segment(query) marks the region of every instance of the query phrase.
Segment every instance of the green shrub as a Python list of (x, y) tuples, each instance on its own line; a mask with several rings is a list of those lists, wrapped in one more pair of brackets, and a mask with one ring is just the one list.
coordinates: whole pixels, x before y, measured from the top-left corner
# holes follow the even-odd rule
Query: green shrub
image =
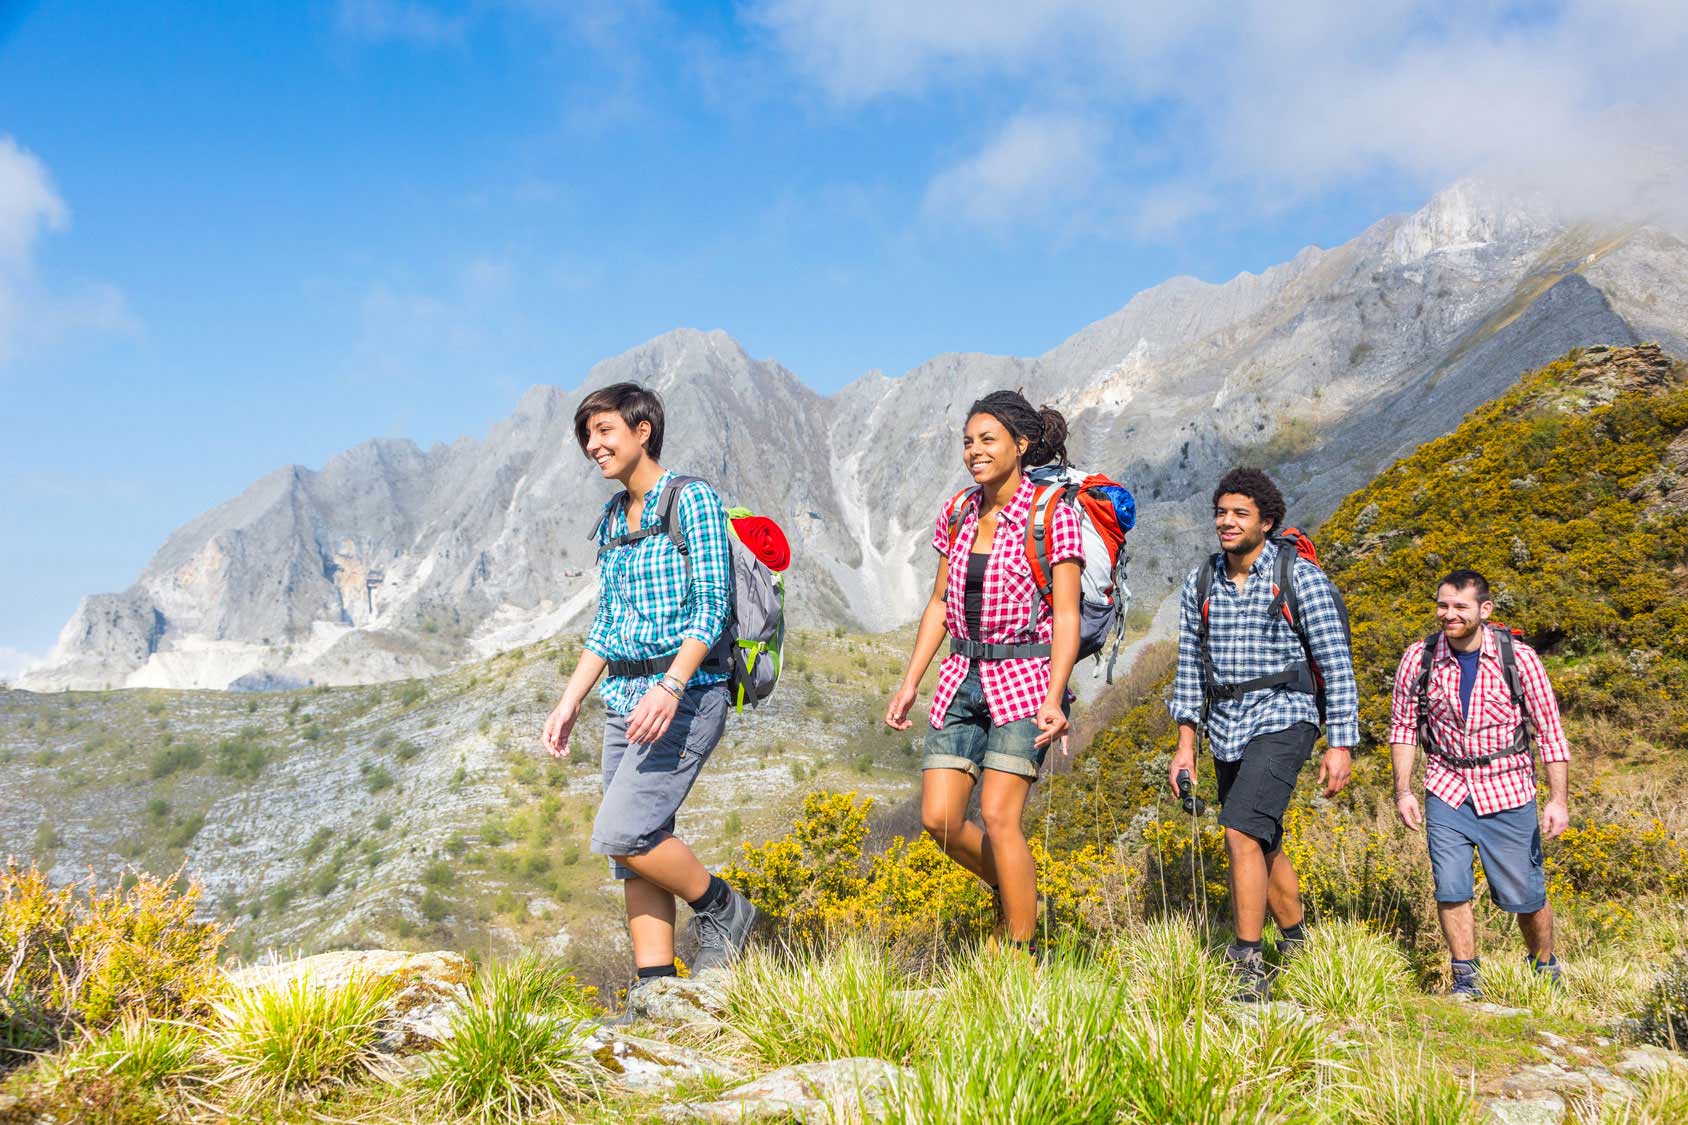
[(271, 760), (271, 751), (249, 731), (243, 731), (239, 736), (222, 740), (218, 743), (216, 767), (219, 774), (246, 780), (253, 780), (259, 775)]
[(376, 766), (365, 776), (365, 785), (368, 792), (373, 795), (381, 792), (393, 786), (395, 782), (393, 775), (383, 766)]
[(422, 874), (422, 881), (426, 886), (443, 888), (452, 886), (456, 882), (457, 872), (454, 866), (444, 861), (437, 860), (428, 864)]
[(1688, 1045), (1688, 955), (1679, 954), (1658, 980), (1639, 1013), (1638, 1035), (1642, 1040), (1680, 1050)]
[(395, 753), (397, 758), (402, 762), (408, 763), (421, 754), (421, 747), (411, 740), (400, 743)]
[(326, 825), (317, 828), (308, 841), (302, 851), (303, 858), (308, 862), (318, 857), (334, 839), (334, 831)]
[(166, 778), (177, 772), (198, 768), (204, 762), (204, 751), (198, 746), (189, 742), (175, 745), (163, 747), (153, 753), (149, 768), (149, 776), (155, 780)]
[(438, 923), (450, 915), (450, 904), (434, 890), (430, 888), (424, 894), (419, 905), (422, 914), (428, 921)]
[(178, 821), (166, 835), (165, 844), (174, 849), (185, 849), (203, 828), (206, 821), (205, 813), (199, 812)]

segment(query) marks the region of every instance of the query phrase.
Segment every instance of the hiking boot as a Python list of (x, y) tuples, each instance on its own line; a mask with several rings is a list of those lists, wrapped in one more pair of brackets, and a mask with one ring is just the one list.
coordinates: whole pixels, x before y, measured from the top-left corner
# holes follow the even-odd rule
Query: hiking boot
[(1479, 972), (1479, 965), (1474, 961), (1468, 964), (1455, 964), (1450, 967), (1452, 976), (1449, 996), (1453, 999), (1460, 1001), (1480, 1001), (1483, 995), (1480, 987)]
[(1276, 945), (1276, 949), (1280, 965), (1286, 965), (1298, 955), (1305, 945), (1306, 938), (1280, 938)]
[(1255, 1003), (1268, 1001), (1270, 991), (1270, 972), (1260, 948), (1233, 945), (1228, 945), (1224, 952), (1224, 961), (1235, 976), (1239, 987), (1231, 998), (1235, 1003)]
[(1555, 955), (1550, 955), (1546, 961), (1538, 961), (1532, 954), (1526, 953), (1526, 959), (1530, 966), (1537, 975), (1547, 978), (1553, 987), (1561, 990), (1565, 988), (1561, 967)]
[(749, 900), (735, 888), (730, 888), (726, 904), (712, 911), (700, 911), (694, 914), (692, 926), (698, 949), (696, 960), (690, 967), (694, 977), (712, 969), (726, 967), (736, 960), (747, 945), (759, 912)]

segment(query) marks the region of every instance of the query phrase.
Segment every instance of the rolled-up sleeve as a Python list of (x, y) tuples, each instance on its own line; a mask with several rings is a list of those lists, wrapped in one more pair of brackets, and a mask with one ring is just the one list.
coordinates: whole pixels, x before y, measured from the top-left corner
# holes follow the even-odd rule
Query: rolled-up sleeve
[(1418, 735), (1418, 704), (1416, 682), (1422, 666), (1423, 641), (1419, 641), (1409, 647), (1404, 654), (1395, 673), (1391, 704), (1391, 729), (1390, 740), (1392, 744), (1416, 744)]
[(1538, 748), (1542, 762), (1560, 762), (1570, 760), (1568, 741), (1564, 732), (1556, 697), (1545, 669), (1537, 654), (1531, 650), (1520, 647), (1516, 652), (1516, 661), (1527, 705), (1537, 730)]
[(1359, 739), (1358, 696), (1350, 646), (1337, 604), (1334, 588), (1325, 574), (1311, 563), (1296, 565), (1293, 576), (1309, 647), (1323, 677), (1326, 702), (1326, 742), (1331, 747), (1355, 747)]
[(686, 486), (679, 497), (677, 514), (687, 544), (689, 576), (682, 612), (682, 639), (693, 639), (712, 646), (720, 636), (727, 620), (731, 581), (727, 516), (718, 496), (713, 489), (700, 482)]
[(1200, 655), (1199, 618), (1200, 608), (1197, 601), (1197, 571), (1192, 571), (1185, 582), (1180, 598), (1178, 654), (1173, 697), (1168, 706), (1174, 723), (1198, 724), (1201, 718), (1202, 704), (1202, 668)]

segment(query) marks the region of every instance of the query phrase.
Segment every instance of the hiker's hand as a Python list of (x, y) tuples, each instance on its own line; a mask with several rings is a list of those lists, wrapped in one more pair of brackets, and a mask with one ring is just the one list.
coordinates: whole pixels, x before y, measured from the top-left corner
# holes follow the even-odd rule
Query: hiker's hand
[(912, 727), (912, 721), (907, 718), (916, 700), (918, 688), (906, 684), (899, 687), (890, 700), (884, 720), (887, 726), (894, 730), (905, 731)]
[(1397, 797), (1395, 805), (1398, 817), (1403, 825), (1412, 831), (1420, 831), (1423, 824), (1423, 818), (1418, 799), (1411, 793), (1404, 793)]
[(665, 688), (653, 683), (646, 691), (627, 719), (626, 736), (630, 744), (654, 743), (660, 739), (669, 727), (678, 708), (679, 700)]
[(1046, 699), (1040, 707), (1034, 720), (1040, 732), (1033, 742), (1036, 747), (1046, 747), (1056, 738), (1064, 738), (1070, 726), (1069, 721), (1062, 708), (1059, 699), (1052, 701)]
[(1174, 752), (1168, 771), (1168, 781), (1169, 789), (1175, 799), (1180, 796), (1178, 778), (1179, 772), (1187, 772), (1190, 776), (1193, 789), (1196, 779), (1195, 752), (1193, 747), (1187, 751), (1181, 750)]
[(1351, 776), (1351, 765), (1350, 750), (1345, 747), (1330, 747), (1321, 761), (1317, 782), (1323, 787), (1323, 795), (1328, 798), (1337, 795), (1348, 783)]
[(581, 705), (566, 693), (549, 716), (543, 728), (542, 743), (553, 758), (559, 758), (564, 755), (572, 729), (578, 719)]
[(1547, 839), (1557, 839), (1568, 827), (1568, 808), (1564, 802), (1550, 800), (1543, 810), (1542, 823), (1542, 834)]

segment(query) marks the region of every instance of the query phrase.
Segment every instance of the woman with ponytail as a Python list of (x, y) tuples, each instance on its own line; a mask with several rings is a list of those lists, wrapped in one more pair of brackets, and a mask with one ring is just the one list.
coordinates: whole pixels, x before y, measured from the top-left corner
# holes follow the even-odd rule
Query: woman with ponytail
[[(920, 681), (947, 634), (951, 643), (930, 708), (930, 726), (922, 768), (922, 815), (925, 828), (952, 859), (992, 887), (997, 913), (996, 936), (1038, 957), (1036, 872), (1020, 818), (1049, 746), (1067, 734), (1067, 681), (1077, 658), (1082, 547), (1079, 519), (1069, 505), (1057, 505), (1047, 529), (1053, 585), (1051, 596), (1042, 596), (1033, 575), (1025, 541), (1035, 490), (1026, 470), (1067, 460), (1065, 419), (1051, 408), (1034, 409), (1017, 391), (996, 391), (971, 405), (962, 440), (962, 462), (974, 483), (940, 510), (932, 543), (941, 560), (903, 681), (889, 703), (885, 721), (893, 729), (906, 732)], [(983, 831), (965, 817), (975, 784), (979, 784)]]

